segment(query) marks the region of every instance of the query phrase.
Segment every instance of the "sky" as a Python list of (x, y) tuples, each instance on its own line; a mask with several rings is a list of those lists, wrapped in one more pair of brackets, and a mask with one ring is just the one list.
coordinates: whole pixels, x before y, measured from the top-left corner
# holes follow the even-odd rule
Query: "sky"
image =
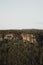
[(43, 0), (0, 0), (0, 29), (43, 29)]

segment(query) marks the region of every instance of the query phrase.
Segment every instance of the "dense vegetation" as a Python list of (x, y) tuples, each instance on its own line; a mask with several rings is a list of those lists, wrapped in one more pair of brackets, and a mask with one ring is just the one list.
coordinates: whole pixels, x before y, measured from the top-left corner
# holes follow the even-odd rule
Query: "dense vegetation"
[(12, 33), (17, 33), (18, 35), (22, 32), (31, 33), (35, 34), (37, 41), (37, 43), (35, 44), (33, 44), (29, 42), (24, 43), (22, 39), (18, 41), (14, 42), (15, 41), (11, 41), (5, 42), (7, 41), (1, 41), (0, 44), (0, 65), (43, 65), (43, 31), (39, 30), (24, 30), (20, 31), (0, 31), (0, 33), (4, 34), (5, 36), (5, 33), (14, 32)]

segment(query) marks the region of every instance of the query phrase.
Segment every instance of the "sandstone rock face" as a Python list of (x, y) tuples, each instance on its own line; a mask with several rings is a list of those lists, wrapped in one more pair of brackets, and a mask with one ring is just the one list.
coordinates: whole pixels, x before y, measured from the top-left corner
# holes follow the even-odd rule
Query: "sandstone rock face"
[(27, 33), (23, 32), (25, 33), (20, 32), (22, 33), (19, 35), (15, 33), (10, 33), (4, 34), (4, 38), (0, 33), (0, 41), (7, 40), (15, 42), (16, 41), (23, 40), (23, 42), (28, 42), (26, 41), (33, 43), (37, 42), (36, 41), (35, 35), (31, 33), (32, 34)]
[(21, 35), (23, 39), (24, 42), (29, 41), (33, 43), (36, 42), (35, 36), (33, 34), (29, 34), (23, 33)]
[(12, 40), (14, 36), (12, 35), (14, 34), (6, 34), (4, 37), (4, 39)]

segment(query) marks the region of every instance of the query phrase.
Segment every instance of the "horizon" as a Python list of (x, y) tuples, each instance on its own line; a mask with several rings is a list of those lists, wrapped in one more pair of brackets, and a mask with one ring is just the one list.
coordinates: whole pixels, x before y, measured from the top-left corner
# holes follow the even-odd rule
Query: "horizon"
[(36, 29), (30, 28), (32, 29), (0, 29), (0, 31), (4, 31), (9, 30), (7, 31), (13, 30), (11, 31), (16, 30), (43, 30), (43, 29)]

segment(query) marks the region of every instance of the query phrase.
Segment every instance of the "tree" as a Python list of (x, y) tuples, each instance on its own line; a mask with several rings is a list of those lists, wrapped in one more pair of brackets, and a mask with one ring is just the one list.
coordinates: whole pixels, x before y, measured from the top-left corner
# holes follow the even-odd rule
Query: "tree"
[(39, 51), (39, 64), (42, 64), (40, 63), (41, 53), (41, 49), (43, 45), (43, 35), (41, 33), (37, 33), (36, 35), (36, 39), (38, 43)]

